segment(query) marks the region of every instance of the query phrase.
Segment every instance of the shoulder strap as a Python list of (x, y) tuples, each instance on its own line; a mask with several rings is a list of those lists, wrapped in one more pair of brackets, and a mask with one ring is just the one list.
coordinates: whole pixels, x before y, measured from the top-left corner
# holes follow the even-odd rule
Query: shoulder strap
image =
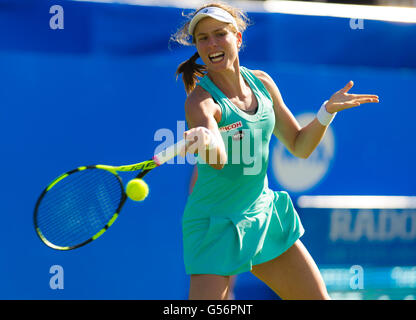
[(218, 87), (210, 80), (208, 76), (204, 76), (199, 82), (198, 85), (199, 85), (203, 88), (210, 93), (214, 100), (218, 102), (225, 98), (224, 94), (220, 91)]
[(253, 91), (254, 90), (258, 90), (256, 91), (272, 101), (272, 98), (270, 94), (260, 79), (255, 76), (253, 72), (246, 68), (242, 66), (240, 66), (240, 70), (245, 79), (248, 81)]

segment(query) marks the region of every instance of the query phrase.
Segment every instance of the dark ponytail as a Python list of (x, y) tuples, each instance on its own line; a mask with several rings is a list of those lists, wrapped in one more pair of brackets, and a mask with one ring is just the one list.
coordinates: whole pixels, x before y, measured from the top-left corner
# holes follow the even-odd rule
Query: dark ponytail
[(197, 51), (191, 58), (181, 63), (178, 67), (176, 73), (177, 78), (182, 73), (182, 79), (184, 83), (186, 93), (188, 94), (195, 88), (198, 81), (198, 77), (203, 77), (207, 71), (206, 66), (196, 63), (196, 61), (199, 57), (199, 53)]

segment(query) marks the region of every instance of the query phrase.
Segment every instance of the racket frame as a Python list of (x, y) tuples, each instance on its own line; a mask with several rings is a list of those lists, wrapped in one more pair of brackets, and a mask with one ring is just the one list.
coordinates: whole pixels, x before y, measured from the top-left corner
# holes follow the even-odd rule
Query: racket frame
[[(75, 169), (69, 171), (59, 176), (50, 183), (43, 191), (39, 197), (36, 203), (33, 217), (33, 221), (36, 233), (42, 242), (52, 249), (64, 251), (75, 249), (85, 245), (96, 239), (102, 235), (115, 221), (118, 217), (125, 202), (127, 198), (122, 181), (116, 170), (117, 167), (106, 166), (102, 165), (91, 165), (87, 166), (82, 166)], [(89, 169), (96, 169), (105, 170), (113, 174), (117, 179), (120, 185), (121, 194), (121, 198), (118, 206), (110, 220), (106, 224), (106, 225), (90, 238), (78, 244), (71, 246), (61, 246), (54, 244), (47, 239), (43, 234), (39, 227), (37, 219), (39, 206), (42, 200), (49, 190), (50, 190), (59, 182), (72, 174)]]
[[(37, 235), (44, 244), (53, 249), (63, 251), (67, 251), (81, 247), (100, 237), (115, 221), (118, 217), (127, 199), (127, 197), (124, 186), (118, 172), (132, 172), (141, 170), (135, 178), (136, 179), (140, 179), (142, 178), (153, 169), (161, 165), (184, 151), (188, 141), (182, 140), (175, 144), (154, 155), (152, 159), (142, 162), (129, 165), (118, 166), (100, 165), (101, 164), (96, 165), (82, 166), (62, 174), (56, 178), (43, 190), (36, 203), (33, 216), (33, 221), (35, 229)], [(121, 193), (122, 191), (121, 199), (116, 211), (106, 225), (90, 238), (76, 245), (70, 246), (59, 246), (52, 243), (45, 237), (40, 229), (37, 221), (39, 205), (46, 194), (50, 190), (58, 183), (70, 175), (87, 169), (96, 169), (105, 170), (116, 176), (120, 185)]]

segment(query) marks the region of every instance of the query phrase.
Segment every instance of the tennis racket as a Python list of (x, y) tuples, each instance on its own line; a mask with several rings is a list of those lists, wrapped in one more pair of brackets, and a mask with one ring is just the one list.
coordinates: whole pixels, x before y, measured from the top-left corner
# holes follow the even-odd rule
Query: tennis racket
[(37, 201), (34, 212), (34, 226), (37, 234), (41, 241), (49, 247), (58, 250), (69, 250), (81, 247), (100, 237), (116, 220), (127, 198), (124, 186), (118, 172), (127, 172), (140, 171), (135, 178), (139, 180), (152, 170), (173, 158), (185, 148), (185, 140), (180, 141), (157, 154), (150, 160), (130, 165), (117, 166), (99, 165), (82, 166), (58, 176), (44, 189)]

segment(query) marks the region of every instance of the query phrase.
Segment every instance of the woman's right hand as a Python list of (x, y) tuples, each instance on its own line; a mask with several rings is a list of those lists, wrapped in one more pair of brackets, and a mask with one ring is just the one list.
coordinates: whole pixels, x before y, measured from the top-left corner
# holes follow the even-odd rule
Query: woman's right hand
[(210, 150), (216, 148), (217, 144), (216, 138), (213, 132), (207, 128), (202, 126), (199, 126), (184, 132), (184, 138), (187, 142), (184, 151), (183, 149), (180, 155), (184, 157), (187, 153), (200, 153), (206, 150)]

